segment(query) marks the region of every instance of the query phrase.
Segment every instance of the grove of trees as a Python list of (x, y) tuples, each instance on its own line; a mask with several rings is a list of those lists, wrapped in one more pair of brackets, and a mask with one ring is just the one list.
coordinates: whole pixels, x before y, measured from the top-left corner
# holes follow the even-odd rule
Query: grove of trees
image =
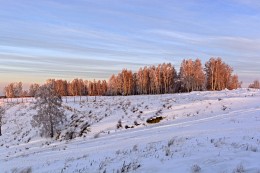
[[(45, 83), (53, 85), (55, 91), (61, 96), (85, 96), (90, 95), (90, 96), (113, 95), (129, 95), (152, 94), (161, 94), (181, 92), (201, 91), (206, 90), (212, 90), (235, 89), (241, 87), (241, 83), (240, 83), (237, 75), (233, 75), (233, 69), (220, 58), (211, 58), (206, 62), (204, 68), (200, 59), (192, 60), (191, 59), (183, 60), (178, 74), (174, 66), (170, 63), (164, 63), (157, 66), (147, 66), (140, 68), (137, 72), (133, 72), (130, 70), (124, 69), (117, 74), (113, 74), (108, 81), (104, 80), (96, 80), (90, 81), (77, 78), (71, 81), (63, 80), (48, 79)], [(17, 83), (12, 83), (5, 87), (4, 93), (6, 97), (10, 98), (14, 97), (29, 96), (34, 97), (41, 86), (38, 84), (31, 84), (28, 91), (23, 91), (21, 82)]]
[(11, 83), (7, 86), (4, 88), (4, 92), (6, 96), (6, 97), (11, 98), (18, 97), (22, 97), (23, 95), (23, 87), (22, 82), (17, 82), (19, 83)]
[(181, 63), (179, 78), (180, 78), (181, 88), (182, 91), (188, 91), (186, 92), (197, 90), (197, 91), (202, 90), (204, 90), (205, 86), (205, 82), (206, 76), (204, 73), (202, 64), (200, 60), (198, 59), (197, 59), (194, 61), (193, 62), (190, 58), (189, 60), (183, 60), (182, 65)]
[(235, 89), (239, 87), (241, 87), (240, 86), (237, 75), (232, 75), (233, 70), (230, 66), (223, 62), (221, 58), (216, 58), (218, 59), (212, 58), (205, 64), (205, 69), (207, 77), (207, 83), (206, 81), (207, 86), (206, 86), (208, 90), (222, 90), (226, 88), (231, 89)]

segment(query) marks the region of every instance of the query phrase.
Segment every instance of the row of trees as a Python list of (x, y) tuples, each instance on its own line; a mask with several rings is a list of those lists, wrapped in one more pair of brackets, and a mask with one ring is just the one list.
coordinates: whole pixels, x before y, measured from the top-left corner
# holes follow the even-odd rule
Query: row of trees
[[(192, 60), (190, 59), (182, 61), (179, 73), (177, 73), (174, 67), (171, 63), (164, 63), (157, 66), (152, 66), (140, 68), (137, 72), (133, 72), (130, 70), (124, 69), (116, 75), (113, 74), (108, 81), (105, 80), (91, 81), (80, 79), (75, 79), (69, 82), (66, 80), (60, 80), (50, 79), (45, 83), (53, 85), (57, 93), (62, 96), (84, 96), (89, 95), (93, 96), (100, 95), (126, 95), (149, 94), (161, 94), (179, 92), (186, 92), (208, 90), (222, 90), (226, 88), (231, 89), (235, 89), (241, 86), (237, 75), (233, 75), (233, 69), (219, 58), (212, 58), (208, 61), (207, 61), (204, 67), (203, 66), (200, 59)], [(31, 84), (28, 91), (23, 91), (21, 82), (17, 83), (12, 83), (5, 87), (5, 93), (6, 97), (20, 97), (31, 96), (33, 97), (40, 86), (39, 84)]]
[(169, 63), (167, 64), (163, 63), (165, 64), (159, 64), (157, 67), (153, 66), (148, 67), (140, 68), (138, 72), (134, 73), (130, 70), (124, 69), (117, 75), (112, 75), (108, 82), (108, 94), (111, 95), (125, 95), (148, 94), (152, 94), (173, 93), (175, 90), (175, 79), (177, 78), (176, 71), (172, 65), (172, 64)]
[(167, 64), (160, 64), (157, 66), (153, 66), (141, 68), (135, 73), (129, 70), (124, 69), (117, 75), (112, 75), (108, 82), (108, 95), (124, 95), (147, 94), (161, 94), (179, 92), (201, 91), (204, 90), (213, 90), (234, 89), (241, 87), (241, 82), (239, 82), (238, 76), (233, 74), (233, 69), (227, 64), (223, 62), (221, 58), (211, 58), (205, 65), (204, 69), (200, 59), (197, 59), (194, 61), (190, 59), (182, 61), (179, 73), (177, 73), (173, 65), (169, 63)]
[[(62, 79), (57, 80), (53, 79), (48, 79), (45, 84), (51, 84), (53, 85), (56, 92), (61, 96), (78, 96), (89, 95), (93, 96), (98, 95), (106, 95), (107, 91), (107, 87), (108, 85), (106, 81), (105, 80), (91, 81), (79, 79), (75, 79), (70, 82), (66, 80), (60, 80)], [(4, 88), (4, 92), (6, 97), (8, 98), (21, 97), (34, 97), (39, 89), (40, 85), (36, 83), (30, 85), (29, 90), (23, 90), (23, 86), (22, 82), (18, 82), (20, 83), (11, 83)]]
[(22, 82), (18, 82), (20, 83), (11, 83), (7, 86), (4, 88), (4, 92), (6, 96), (7, 97), (11, 98), (24, 96), (25, 92), (24, 94)]

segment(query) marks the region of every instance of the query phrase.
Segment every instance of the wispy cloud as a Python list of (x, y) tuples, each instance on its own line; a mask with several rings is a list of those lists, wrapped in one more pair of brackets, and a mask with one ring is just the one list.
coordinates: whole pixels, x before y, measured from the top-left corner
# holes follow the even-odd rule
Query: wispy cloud
[(181, 2), (177, 0), (169, 0), (161, 1), (153, 0), (147, 1), (143, 0), (123, 1), (119, 0), (101, 1), (80, 0), (76, 1), (53, 1), (49, 0), (38, 2), (26, 0), (22, 2), (1, 1), (0, 12), (0, 75), (2, 82), (14, 79), (20, 80), (22, 75), (24, 81), (43, 81), (48, 77), (71, 78), (75, 77), (96, 78), (105, 78), (125, 67), (134, 70), (141, 66), (167, 61), (174, 62), (177, 68), (183, 58), (200, 58), (205, 61), (212, 56), (220, 56), (234, 67), (239, 75), (244, 76), (243, 80), (247, 80), (251, 70), (252, 74), (250, 80), (256, 75), (260, 75), (260, 71), (257, 67), (260, 53), (260, 13), (258, 9), (260, 3), (256, 0), (231, 0), (223, 1), (193, 0)]
[(260, 1), (258, 0), (233, 0), (233, 3), (240, 3), (240, 4), (248, 6), (252, 8), (260, 8)]
[(243, 54), (251, 56), (255, 56), (260, 54), (260, 39), (256, 38), (255, 39), (249, 38), (232, 36), (210, 35), (205, 35), (179, 32), (166, 30), (148, 30), (147, 33), (152, 34), (164, 40), (168, 40), (169, 41), (186, 45), (188, 47), (194, 47), (194, 45), (199, 46), (210, 51), (215, 49), (209, 49), (212, 48), (217, 48), (218, 51), (219, 49), (219, 53), (222, 53), (223, 51), (228, 52), (231, 54)]

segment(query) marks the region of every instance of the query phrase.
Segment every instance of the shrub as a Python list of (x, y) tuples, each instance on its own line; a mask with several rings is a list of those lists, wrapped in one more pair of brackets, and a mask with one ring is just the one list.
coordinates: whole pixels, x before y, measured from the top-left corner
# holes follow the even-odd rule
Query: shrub
[(22, 169), (20, 169), (20, 170), (16, 168), (12, 169), (12, 173), (32, 173), (32, 168), (30, 167)]
[(117, 129), (122, 128), (122, 123), (121, 118), (119, 121), (118, 119), (117, 128)]
[(171, 155), (171, 151), (170, 148), (167, 147), (165, 151), (165, 156), (170, 156)]
[(168, 141), (168, 147), (172, 146), (174, 143), (175, 139), (173, 137), (172, 139)]
[(237, 166), (233, 171), (233, 173), (244, 173), (245, 171), (244, 167), (241, 163), (238, 165)]
[(94, 136), (94, 138), (99, 138), (100, 136), (100, 131), (98, 134), (97, 132)]
[(192, 171), (192, 173), (198, 173), (202, 170), (201, 169), (199, 165), (195, 164), (196, 165), (193, 165), (191, 169)]
[(152, 117), (148, 119), (147, 120), (146, 122), (150, 124), (157, 123), (158, 123), (164, 118), (162, 116), (158, 116), (156, 117)]
[(142, 166), (138, 163), (136, 162), (138, 161), (132, 162), (131, 162), (128, 164), (125, 163), (125, 160), (121, 168), (122, 169), (117, 170), (117, 173), (126, 173), (135, 171), (140, 167)]

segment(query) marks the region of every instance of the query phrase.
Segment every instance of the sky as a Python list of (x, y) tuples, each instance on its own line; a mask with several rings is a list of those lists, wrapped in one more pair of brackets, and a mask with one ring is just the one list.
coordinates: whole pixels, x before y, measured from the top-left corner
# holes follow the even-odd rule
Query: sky
[(245, 87), (254, 80), (260, 78), (260, 0), (254, 0), (151, 0), (32, 0), (0, 0), (0, 91), (7, 83), (21, 81), (26, 85), (30, 83), (43, 83), (47, 78), (65, 79), (70, 80), (74, 78), (93, 79), (107, 79), (113, 74), (118, 73), (121, 69), (126, 68), (135, 71), (146, 65), (154, 65), (165, 62), (171, 62), (178, 71), (183, 59), (193, 59), (200, 58), (204, 64), (210, 57), (220, 57), (228, 64), (234, 68), (234, 74), (238, 75)]

